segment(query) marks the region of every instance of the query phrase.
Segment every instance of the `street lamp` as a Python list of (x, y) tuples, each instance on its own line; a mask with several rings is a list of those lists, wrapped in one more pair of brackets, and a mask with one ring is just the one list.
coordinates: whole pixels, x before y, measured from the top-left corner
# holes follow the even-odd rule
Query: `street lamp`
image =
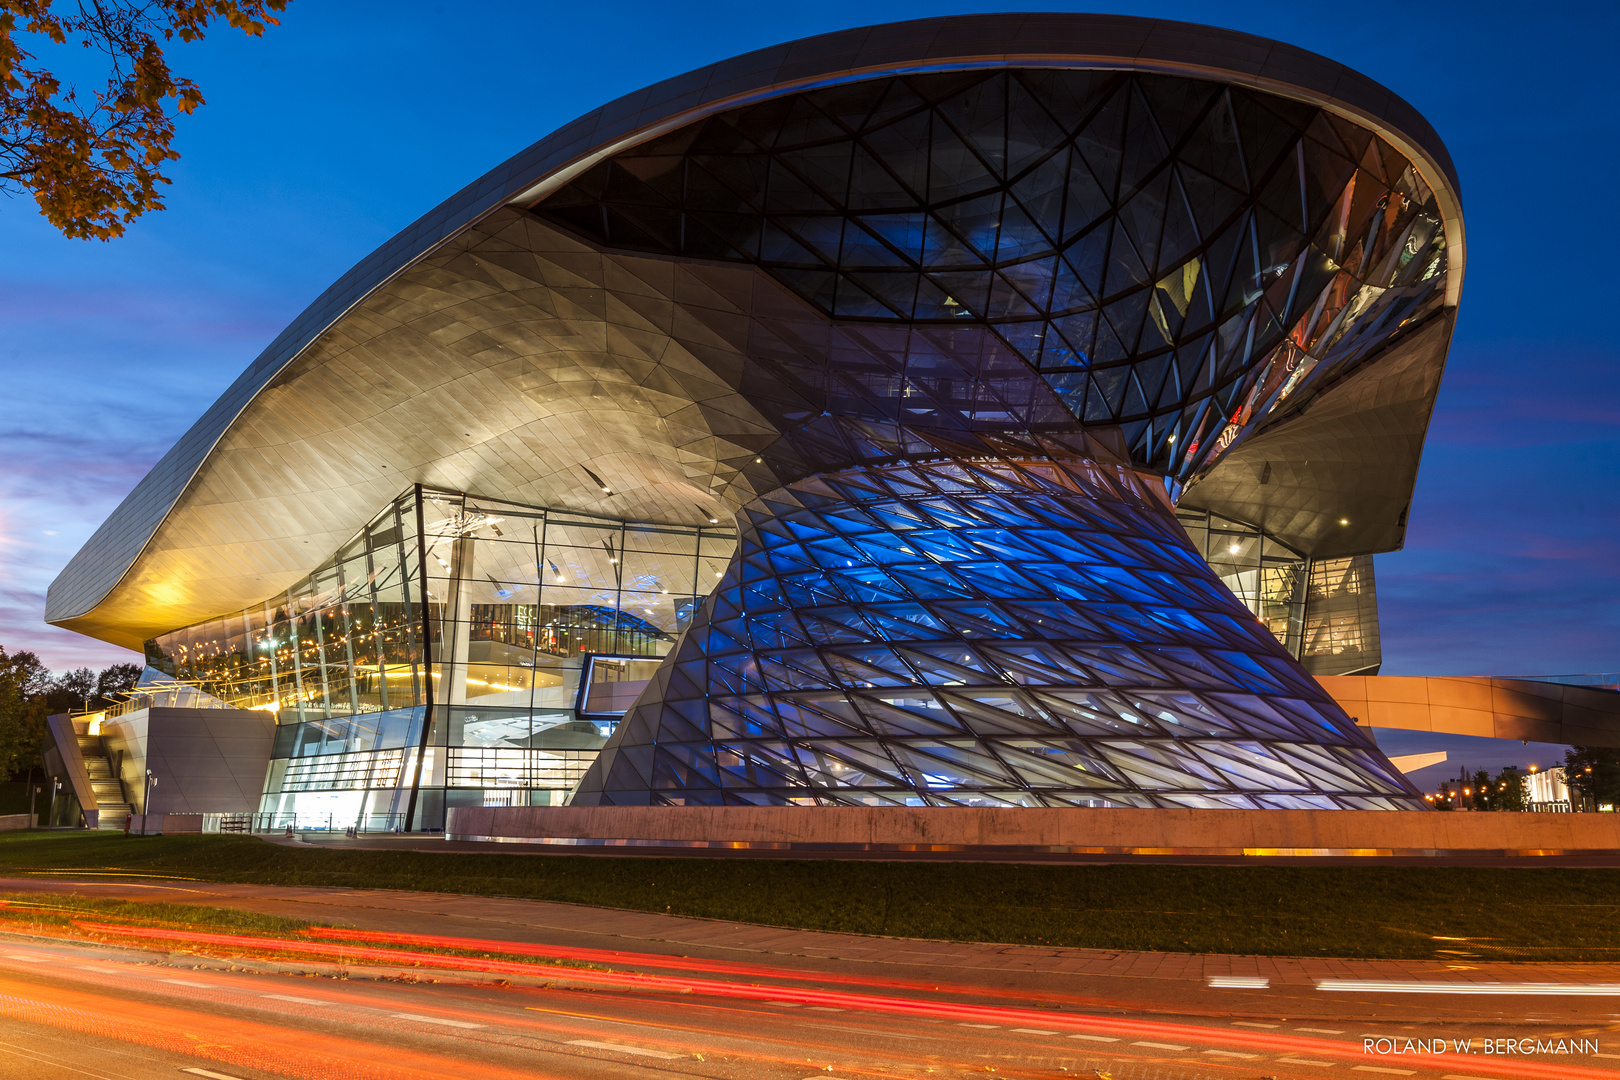
[(143, 797), (143, 816), (141, 835), (145, 837), (147, 821), (150, 813), (150, 803), (151, 789), (157, 785), (157, 779), (149, 768), (145, 773), (145, 787)]

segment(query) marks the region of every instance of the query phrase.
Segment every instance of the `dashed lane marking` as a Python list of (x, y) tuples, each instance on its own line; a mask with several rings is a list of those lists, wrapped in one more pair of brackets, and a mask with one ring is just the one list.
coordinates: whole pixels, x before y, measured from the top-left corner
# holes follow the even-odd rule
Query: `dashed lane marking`
[(848, 1011), (840, 1007), (818, 1006), (807, 1006), (807, 1011), (841, 1012)]
[(1067, 1037), (1074, 1039), (1098, 1042), (1116, 1042), (1120, 1041), (1118, 1038), (1092, 1035), (1088, 1034), (1072, 1034)]
[(1049, 1030), (1022, 1028), (1012, 1028), (1011, 1031), (1015, 1033), (1019, 1033), (1035, 1035), (1050, 1036), (1058, 1034), (1057, 1032)]
[(46, 963), (51, 962), (50, 958), (30, 956), (18, 954), (7, 954), (7, 959), (30, 963)]
[(181, 1068), (181, 1072), (205, 1078), (209, 1080), (242, 1080), (242, 1078), (202, 1068)]
[(485, 1026), (481, 1024), (432, 1016), (406, 1013), (392, 1013), (391, 1017), (417, 1022), (466, 1029), (479, 1029)]
[(668, 1052), (652, 1050), (624, 1045), (588, 1040), (572, 1040), (567, 1044), (572, 1045), (604, 1050), (633, 1055), (643, 1056), (669, 1060), (680, 1058), (682, 1055)]
[(782, 1001), (764, 1001), (762, 1004), (773, 1006), (789, 1008), (799, 1007), (803, 1003)]
[(1321, 991), (1479, 995), (1549, 996), (1620, 996), (1620, 983), (1592, 984), (1560, 983), (1430, 982), (1414, 980), (1367, 980), (1326, 979), (1317, 981), (1316, 988)]
[(1322, 1061), (1306, 1059), (1286, 1057), (1275, 1059), (1280, 1063), (1312, 1066), (1319, 1067), (1332, 1067), (1337, 1063), (1326, 1061)]
[(1327, 1029), (1311, 1027), (1298, 1027), (1293, 1030), (1301, 1032), (1316, 1033), (1334, 1035), (1344, 1034), (1343, 1029)]
[(1176, 1051), (1184, 1051), (1190, 1049), (1188, 1045), (1172, 1044), (1148, 1041), (1134, 1041), (1130, 1045), (1138, 1047)]
[(1280, 1027), (1280, 1024), (1271, 1023), (1255, 1022), (1233, 1021), (1233, 1026), (1240, 1026), (1264, 1029), (1274, 1029)]
[(957, 1026), (980, 1029), (991, 1030), (998, 1030), (1000, 1026), (996, 1025), (963, 1022), (958, 1024)]
[(1416, 1074), (1414, 1070), (1409, 1070), (1388, 1068), (1363, 1065), (1352, 1066), (1352, 1071), (1361, 1071), (1382, 1074), (1408, 1076)]
[(171, 978), (157, 980), (164, 983), (184, 986), (196, 988), (215, 988), (213, 984), (183, 979), (176, 979)]
[(279, 994), (265, 994), (264, 998), (286, 1002), (311, 1005), (326, 1006), (334, 1003), (318, 999)]
[(1203, 1051), (1206, 1055), (1249, 1060), (1257, 1059), (1261, 1055), (1255, 1054), (1229, 1051), (1213, 1049)]
[(1207, 985), (1212, 988), (1241, 989), (1269, 989), (1269, 977), (1223, 976), (1212, 976), (1207, 981)]

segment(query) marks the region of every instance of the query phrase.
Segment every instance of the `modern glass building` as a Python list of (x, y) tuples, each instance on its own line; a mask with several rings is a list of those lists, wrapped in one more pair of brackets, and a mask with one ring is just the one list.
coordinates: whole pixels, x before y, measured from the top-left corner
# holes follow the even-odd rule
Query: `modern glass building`
[(1117, 16), (1007, 15), (928, 20), (833, 34), (736, 58), (631, 95), (559, 130), (468, 187), (360, 263), (281, 335), (132, 493), (51, 587), (49, 621), (147, 651), (152, 668), (237, 707), (274, 710), (279, 727), (263, 807), (402, 814), (429, 828), (454, 804), (1416, 807), (1421, 799), (1311, 676), (1376, 672), (1380, 657), (1370, 554), (1398, 548), (1461, 287), (1464, 240), (1457, 183), (1443, 145), (1422, 117), (1389, 91), (1327, 59), (1233, 32)]

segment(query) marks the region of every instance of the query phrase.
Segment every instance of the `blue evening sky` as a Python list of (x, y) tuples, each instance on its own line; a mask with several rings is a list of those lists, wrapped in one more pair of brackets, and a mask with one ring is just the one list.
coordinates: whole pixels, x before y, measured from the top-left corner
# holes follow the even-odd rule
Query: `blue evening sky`
[[(281, 26), (257, 41), (230, 32), (173, 54), (178, 70), (199, 82), (209, 104), (181, 123), (169, 210), (146, 217), (114, 243), (61, 240), (23, 197), (0, 202), (0, 645), (36, 650), (52, 668), (134, 659), (131, 653), (42, 625), (45, 586), (148, 468), (290, 319), (356, 260), (471, 179), (580, 113), (659, 79), (782, 40), (871, 23), (972, 11), (1046, 9), (1049, 5), (866, 0), (813, 3), (547, 3), (294, 0)], [(1604, 319), (1614, 313), (1620, 149), (1610, 72), (1620, 24), (1614, 5), (1447, 3), (1358, 5), (1162, 0), (1089, 9), (1211, 23), (1280, 39), (1341, 61), (1384, 83), (1424, 112), (1449, 146), (1461, 177), (1470, 253), (1460, 323), (1423, 461), (1406, 550), (1377, 558), (1386, 674), (1532, 674), (1620, 670), (1620, 512), (1614, 493), (1620, 454), (1620, 353)]]

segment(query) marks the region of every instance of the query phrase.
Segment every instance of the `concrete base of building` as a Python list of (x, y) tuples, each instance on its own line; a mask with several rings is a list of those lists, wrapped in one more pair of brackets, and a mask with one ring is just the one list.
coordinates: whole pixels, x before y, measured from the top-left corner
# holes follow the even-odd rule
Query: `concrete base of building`
[(204, 814), (193, 814), (150, 813), (128, 815), (131, 835), (158, 835), (199, 834), (204, 831)]
[(30, 829), (34, 827), (35, 823), (34, 814), (12, 814), (10, 815), (0, 815), (0, 831), (8, 831)]
[(855, 807), (454, 807), (448, 811), (445, 839), (551, 845), (556, 847), (711, 848), (816, 852), (962, 852), (966, 854), (1265, 856), (1515, 856), (1620, 855), (1620, 814), (1556, 814), (1465, 812), (1163, 809)]

